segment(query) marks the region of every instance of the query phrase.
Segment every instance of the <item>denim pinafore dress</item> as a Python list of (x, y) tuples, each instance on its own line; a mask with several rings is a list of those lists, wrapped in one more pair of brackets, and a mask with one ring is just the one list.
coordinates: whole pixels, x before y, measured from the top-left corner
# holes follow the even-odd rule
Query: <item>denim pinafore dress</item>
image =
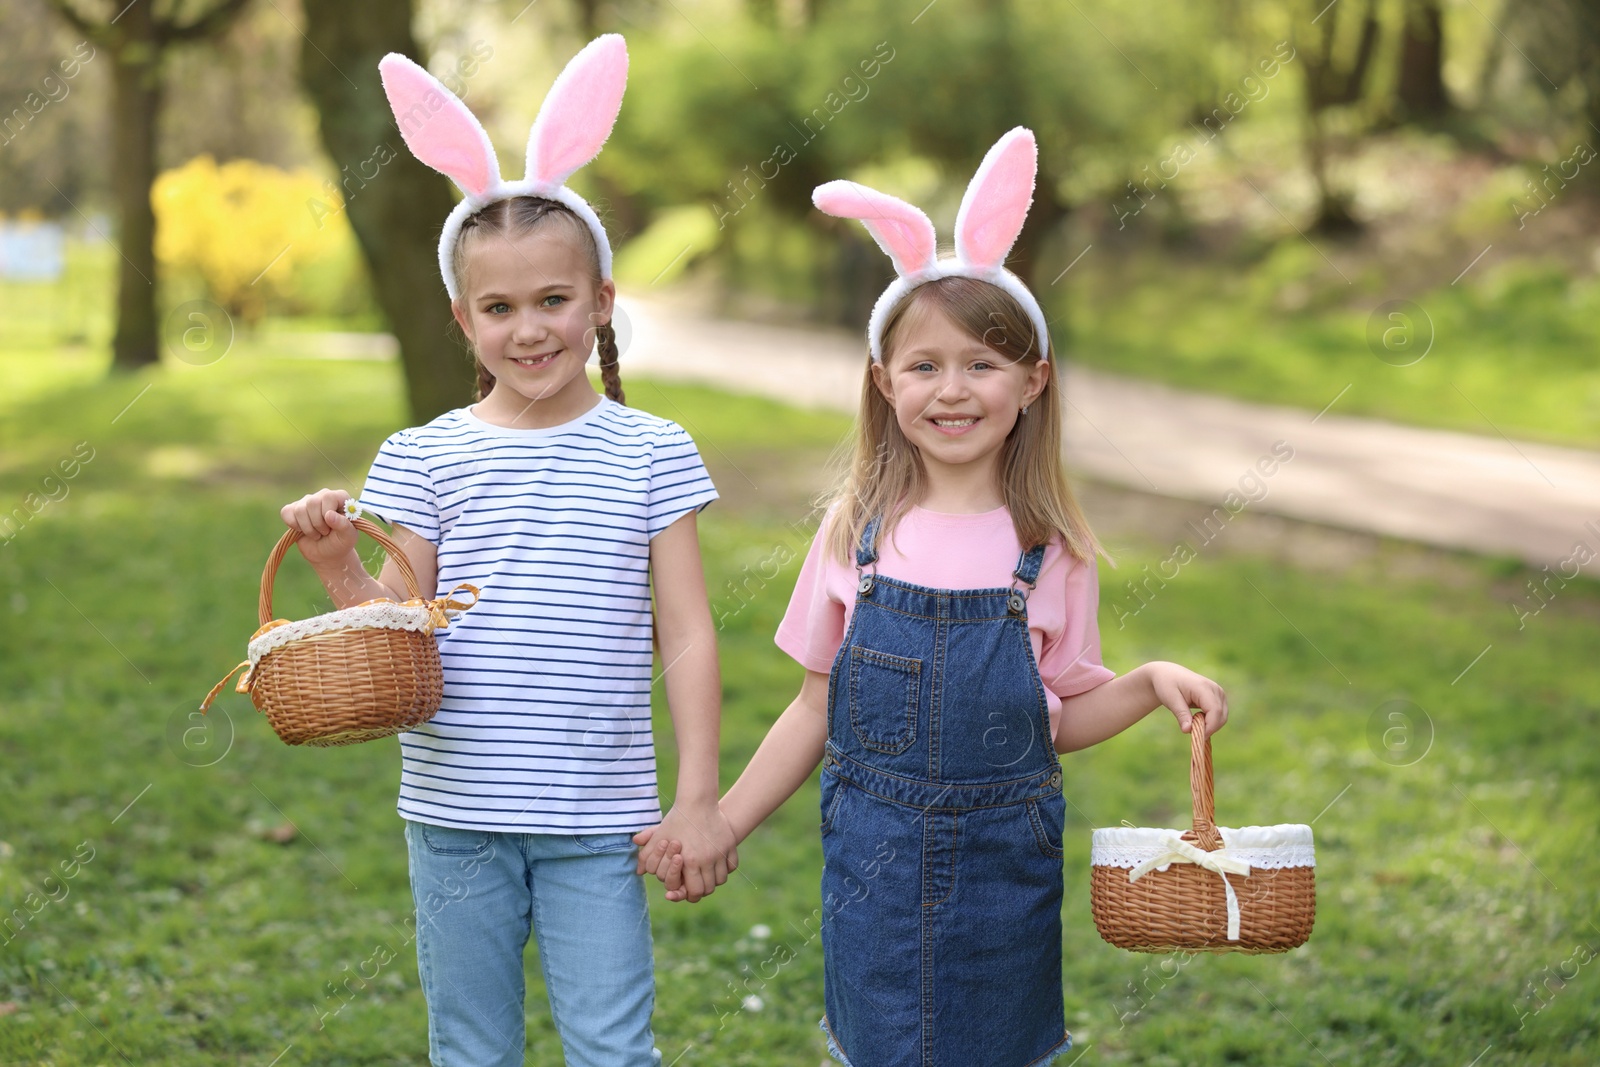
[(822, 938), (825, 957), (825, 1029), (834, 1058), (854, 1067), (1017, 1067), (1046, 1063), (1071, 1045), (1064, 1024), (1061, 972), (1062, 836), (1064, 800), (1043, 687), (1028, 636), (1027, 599), (1044, 561), (1042, 545), (1022, 553), (1011, 588), (943, 590), (922, 587), (876, 575), (878, 517), (863, 530), (856, 556), (860, 579), (852, 620), (830, 672), (827, 743), (822, 769)]

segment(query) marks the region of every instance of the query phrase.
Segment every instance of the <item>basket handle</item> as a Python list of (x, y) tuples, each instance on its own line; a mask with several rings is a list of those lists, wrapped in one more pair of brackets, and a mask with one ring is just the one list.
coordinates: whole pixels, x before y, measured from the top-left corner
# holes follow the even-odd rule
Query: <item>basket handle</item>
[[(289, 528), (278, 541), (269, 557), (263, 572), (258, 606), (259, 624), (264, 626), (273, 619), (272, 607), (273, 589), (277, 571), (287, 552), (302, 536), (297, 528)], [(411, 599), (421, 599), (423, 595), (414, 571), (403, 550), (375, 524), (366, 519), (357, 517), (351, 520), (354, 528), (379, 542), (399, 568)]]
[(1215, 851), (1223, 845), (1214, 821), (1214, 796), (1211, 742), (1205, 726), (1206, 717), (1204, 711), (1195, 711), (1192, 716), (1190, 781), (1193, 807), (1192, 827), (1182, 837), (1206, 851)]

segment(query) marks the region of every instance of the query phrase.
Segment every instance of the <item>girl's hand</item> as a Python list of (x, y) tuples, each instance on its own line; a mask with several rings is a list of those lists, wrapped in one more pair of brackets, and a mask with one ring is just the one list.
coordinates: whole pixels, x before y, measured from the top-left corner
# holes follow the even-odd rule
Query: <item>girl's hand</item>
[(345, 561), (357, 545), (359, 534), (343, 510), (351, 495), (342, 490), (324, 488), (281, 508), (280, 515), (286, 525), (299, 531), (301, 536), (297, 544), (302, 555), (313, 566)]
[[(737, 866), (737, 841), (719, 806), (681, 802), (674, 805), (660, 824), (635, 836), (635, 842), (642, 846), (638, 871), (655, 873), (663, 882), (668, 900), (695, 903), (714, 892)], [(648, 843), (657, 835), (661, 840), (654, 847)]]
[(635, 834), (633, 840), (640, 848), (636, 872), (641, 875), (653, 874), (662, 882), (667, 900), (676, 901), (685, 899), (682, 846), (680, 842), (672, 840), (665, 834), (659, 834), (661, 823)]
[(1227, 722), (1227, 701), (1225, 691), (1215, 682), (1176, 663), (1157, 661), (1145, 665), (1156, 702), (1172, 711), (1177, 718), (1182, 732), (1191, 733), (1192, 719), (1190, 708), (1197, 708), (1206, 713), (1206, 730), (1209, 737)]
[[(638, 864), (633, 868), (636, 875), (655, 875), (668, 889), (680, 889), (683, 885), (683, 843), (662, 832), (660, 822), (649, 829), (634, 834), (634, 845), (638, 845)], [(674, 881), (669, 881), (673, 859), (677, 859), (678, 878)]]

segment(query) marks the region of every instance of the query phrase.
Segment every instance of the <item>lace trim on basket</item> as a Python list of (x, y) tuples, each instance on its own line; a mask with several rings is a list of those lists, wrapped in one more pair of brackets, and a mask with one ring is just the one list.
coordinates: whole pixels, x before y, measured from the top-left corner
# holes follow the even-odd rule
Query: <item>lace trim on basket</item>
[[(1248, 864), (1253, 868), (1276, 869), (1315, 866), (1313, 849), (1307, 848), (1252, 849), (1228, 848), (1227, 854)], [(1105, 866), (1131, 869), (1167, 851), (1164, 846), (1143, 848), (1093, 849), (1091, 860), (1092, 866)]]
[(248, 644), (248, 659), (253, 669), (264, 655), (293, 641), (315, 635), (356, 628), (382, 628), (431, 633), (438, 625), (428, 605), (411, 605), (389, 602), (380, 602), (352, 607), (270, 627), (253, 638)]
[[(1241, 861), (1253, 868), (1278, 869), (1316, 866), (1310, 827), (1297, 824), (1281, 824), (1272, 827), (1218, 828), (1223, 840), (1223, 848), (1229, 858)], [(1176, 830), (1141, 828), (1111, 828), (1094, 831), (1091, 850), (1091, 865), (1132, 869), (1170, 851), (1169, 841), (1182, 833)]]
[[(448, 627), (450, 617), (476, 605), (481, 589), (469, 583), (459, 583), (448, 593), (430, 600), (416, 599), (400, 602), (382, 598), (296, 622), (280, 619), (271, 620), (255, 632), (247, 646), (248, 658), (234, 667), (210, 691), (200, 705), (200, 712), (205, 712), (231, 678), (242, 670), (235, 692), (250, 692), (256, 667), (265, 655), (294, 641), (354, 629), (389, 629), (425, 633)], [(469, 595), (471, 599), (458, 599), (457, 594)]]

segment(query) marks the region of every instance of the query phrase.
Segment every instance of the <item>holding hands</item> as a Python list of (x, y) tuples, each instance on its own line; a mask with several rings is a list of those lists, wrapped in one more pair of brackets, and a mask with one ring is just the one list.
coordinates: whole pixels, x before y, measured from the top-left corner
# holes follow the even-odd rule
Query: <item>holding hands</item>
[[(661, 879), (667, 900), (697, 902), (723, 883), (738, 864), (736, 845), (801, 786), (821, 761), (826, 739), (828, 674), (808, 670), (800, 693), (775, 724), (749, 766), (721, 803), (698, 797), (678, 802), (659, 825), (642, 831), (633, 838), (640, 848), (636, 872)], [(1054, 746), (1059, 753), (1087, 748), (1119, 733), (1162, 706), (1171, 711), (1185, 734), (1193, 730), (1192, 708), (1203, 711), (1208, 736), (1224, 726), (1228, 718), (1227, 694), (1218, 683), (1177, 663), (1153, 660), (1086, 692), (1064, 699)]]
[(634, 840), (640, 847), (637, 874), (655, 874), (665, 887), (666, 900), (696, 903), (725, 883), (738, 864), (736, 837), (717, 803), (713, 800), (709, 802), (681, 802), (674, 804), (660, 823), (635, 835)]

